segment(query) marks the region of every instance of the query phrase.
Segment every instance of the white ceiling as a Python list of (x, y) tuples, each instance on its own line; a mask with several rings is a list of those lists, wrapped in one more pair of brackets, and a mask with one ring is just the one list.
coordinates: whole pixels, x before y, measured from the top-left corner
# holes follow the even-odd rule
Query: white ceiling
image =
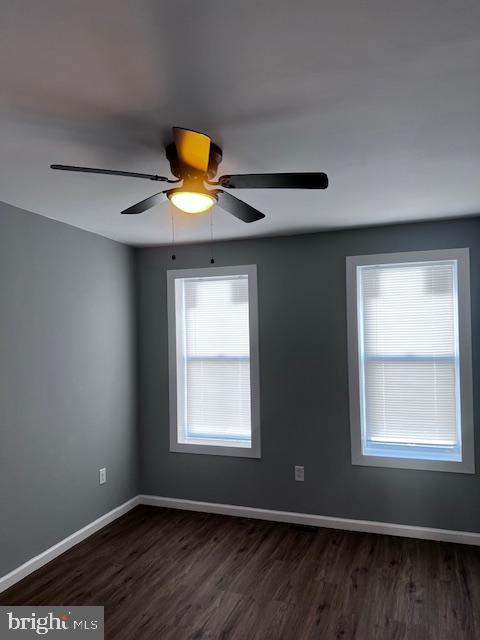
[[(216, 207), (214, 215), (215, 237), (226, 238), (293, 233), (332, 228), (466, 215), (480, 213), (480, 4), (475, 0), (240, 0), (170, 0), (0, 0), (0, 200), (133, 245), (170, 243), (171, 231), (168, 203), (137, 217), (121, 217), (119, 211), (161, 189), (161, 184), (124, 178), (52, 172), (49, 163), (84, 165), (170, 175), (162, 150), (172, 124), (207, 132), (225, 150), (220, 172), (327, 171), (332, 185), (327, 191), (244, 191), (236, 193), (267, 214), (265, 220), (246, 225)], [(209, 238), (209, 217), (175, 214), (177, 241), (201, 241)]]

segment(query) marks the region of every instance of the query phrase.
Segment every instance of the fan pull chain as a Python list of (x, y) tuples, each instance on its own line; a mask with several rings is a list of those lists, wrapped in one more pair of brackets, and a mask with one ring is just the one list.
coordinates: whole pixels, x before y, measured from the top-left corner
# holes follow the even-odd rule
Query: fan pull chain
[(213, 256), (214, 230), (213, 223), (213, 206), (210, 210), (210, 250), (211, 256), (210, 263), (213, 264), (215, 263), (215, 260)]
[(172, 237), (172, 245), (171, 243), (172, 251), (171, 259), (173, 262), (176, 258), (175, 251), (175, 230), (174, 219), (173, 208), (170, 206), (171, 227)]

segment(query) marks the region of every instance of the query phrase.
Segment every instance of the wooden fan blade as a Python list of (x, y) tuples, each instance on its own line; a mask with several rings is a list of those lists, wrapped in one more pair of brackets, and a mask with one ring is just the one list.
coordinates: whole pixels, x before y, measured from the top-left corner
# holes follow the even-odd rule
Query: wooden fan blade
[(167, 199), (166, 192), (160, 192), (149, 197), (137, 203), (122, 211), (121, 214), (134, 215), (142, 213), (163, 202)]
[(217, 197), (219, 206), (223, 209), (244, 222), (249, 223), (259, 220), (266, 216), (250, 205), (227, 192), (220, 190), (215, 190), (214, 192)]
[(322, 172), (308, 173), (293, 173), (259, 174), (225, 175), (220, 177), (218, 181), (221, 186), (226, 188), (247, 189), (259, 188), (262, 189), (270, 188), (279, 189), (326, 189), (328, 186), (328, 175)]
[(90, 173), (106, 175), (114, 175), (119, 176), (153, 180), (153, 181), (170, 182), (176, 182), (174, 181), (162, 176), (151, 174), (147, 174), (134, 172), (114, 170), (103, 169), (57, 164), (51, 164), (49, 168), (56, 170), (60, 170), (74, 172)]
[(185, 129), (178, 127), (174, 127), (173, 131), (175, 143), (180, 164), (199, 172), (207, 172), (209, 163), (209, 159), (211, 139), (206, 135), (198, 132)]

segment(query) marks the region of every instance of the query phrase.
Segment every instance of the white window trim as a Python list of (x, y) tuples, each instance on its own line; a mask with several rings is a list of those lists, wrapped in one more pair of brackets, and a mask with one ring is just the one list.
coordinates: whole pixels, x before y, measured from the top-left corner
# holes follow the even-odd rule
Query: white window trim
[[(244, 266), (214, 267), (174, 270), (167, 270), (168, 339), (169, 355), (169, 398), (170, 420), (170, 452), (177, 452), (242, 457), (261, 458), (260, 429), (259, 367), (257, 269), (256, 264)], [(176, 340), (175, 293), (175, 280), (183, 278), (225, 276), (248, 275), (249, 307), (250, 349), (251, 420), (251, 447), (240, 447), (217, 445), (182, 443), (178, 442), (177, 422), (177, 363)]]
[[(348, 348), (348, 371), (349, 381), (352, 464), (369, 466), (468, 473), (475, 473), (472, 367), (470, 282), (470, 261), (468, 248), (396, 253), (346, 257)], [(434, 261), (439, 260), (456, 260), (458, 265), (458, 309), (460, 369), (461, 433), (462, 461), (426, 460), (363, 455), (360, 399), (357, 290), (357, 267), (367, 265), (376, 265)]]

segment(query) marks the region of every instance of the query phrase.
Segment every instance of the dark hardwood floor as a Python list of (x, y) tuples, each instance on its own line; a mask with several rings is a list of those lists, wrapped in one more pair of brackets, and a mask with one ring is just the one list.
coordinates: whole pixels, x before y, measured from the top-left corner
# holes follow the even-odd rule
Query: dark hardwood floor
[(374, 640), (480, 640), (480, 548), (367, 534), (320, 529), (142, 506), (135, 509), (0, 595), (0, 605), (105, 605), (106, 638), (118, 640), (214, 640), (351, 639)]

